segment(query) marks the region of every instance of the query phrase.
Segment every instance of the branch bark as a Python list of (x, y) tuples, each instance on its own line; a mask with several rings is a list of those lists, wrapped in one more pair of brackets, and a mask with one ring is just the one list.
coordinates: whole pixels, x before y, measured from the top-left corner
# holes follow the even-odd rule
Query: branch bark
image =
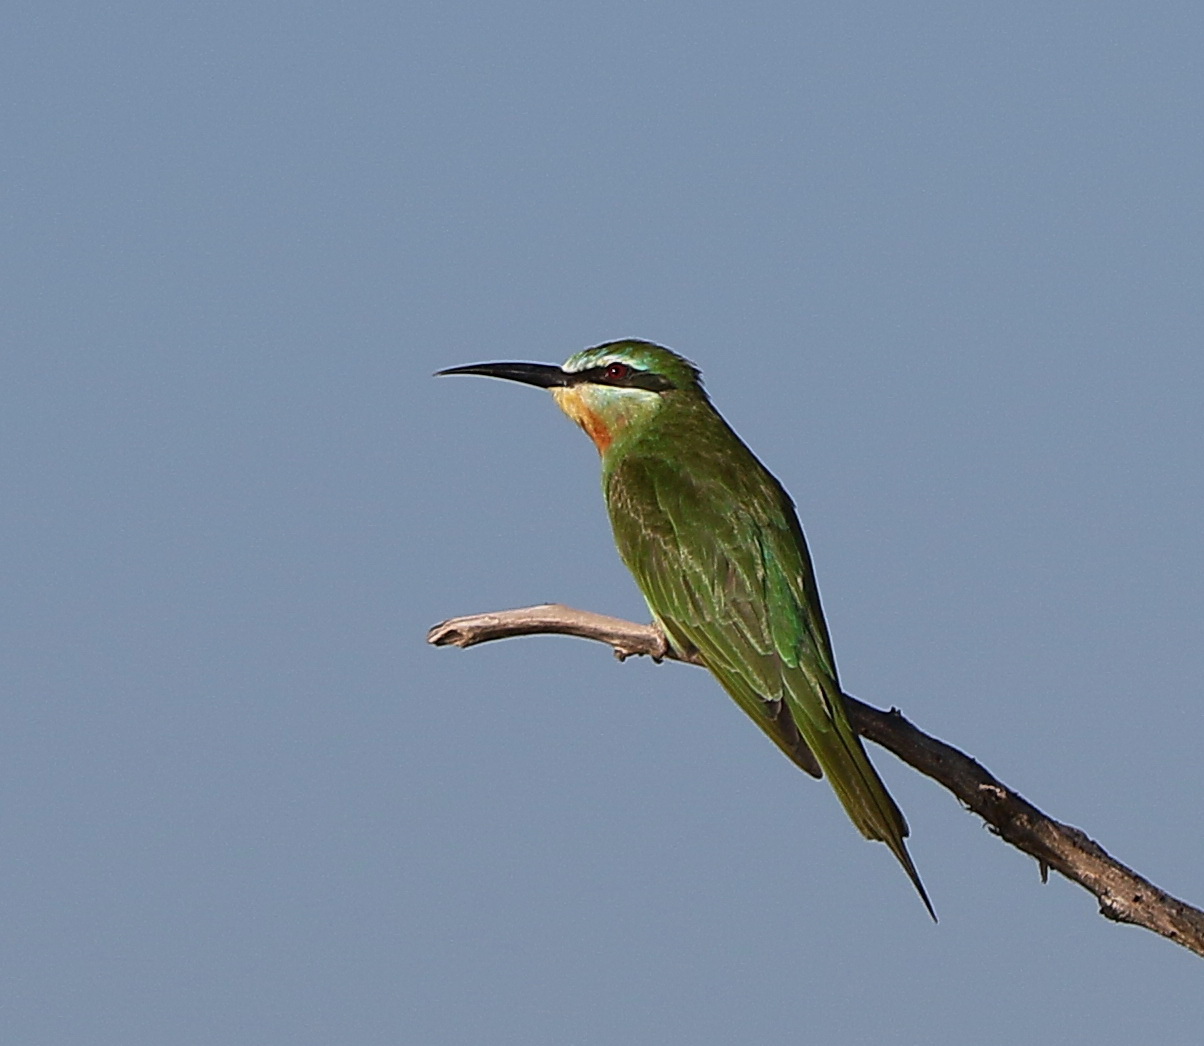
[[(845, 694), (851, 722), (861, 735), (889, 750), (913, 768), (937, 781), (984, 821), (1000, 838), (1038, 860), (1044, 882), (1049, 867), (1095, 895), (1101, 914), (1112, 921), (1144, 927), (1204, 957), (1204, 912), (1170, 895), (1109, 855), (1081, 830), (1054, 820), (990, 774), (980, 763), (955, 748), (917, 729), (896, 708), (886, 713)], [(482, 642), (525, 635), (562, 634), (608, 643), (621, 661), (633, 655), (648, 655), (658, 662), (666, 658), (701, 665), (699, 660), (676, 653), (656, 626), (644, 625), (555, 604), (454, 618), (433, 627), (426, 637), (431, 645), (469, 647)]]

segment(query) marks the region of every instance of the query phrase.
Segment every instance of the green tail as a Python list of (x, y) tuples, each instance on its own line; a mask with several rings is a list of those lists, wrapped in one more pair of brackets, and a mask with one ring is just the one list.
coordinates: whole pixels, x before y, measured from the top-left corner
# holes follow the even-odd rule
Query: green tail
[[(804, 730), (808, 745), (849, 817), (866, 838), (885, 843), (907, 873), (935, 923), (937, 916), (904, 842), (910, 832), (905, 819), (872, 765), (859, 737), (848, 721), (840, 692), (816, 679), (806, 681), (822, 690), (824, 703), (831, 709), (830, 718), (816, 731)], [(803, 703), (796, 698), (788, 680), (787, 699), (797, 721), (804, 722), (812, 719)]]

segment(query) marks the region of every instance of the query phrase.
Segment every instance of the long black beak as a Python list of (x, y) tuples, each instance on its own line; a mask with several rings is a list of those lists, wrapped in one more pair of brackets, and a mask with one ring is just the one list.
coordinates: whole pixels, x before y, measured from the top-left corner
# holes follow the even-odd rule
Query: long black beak
[(500, 362), (476, 364), (454, 367), (438, 371), (436, 375), (468, 374), (486, 376), (516, 381), (544, 388), (567, 386), (572, 377), (557, 366), (544, 364), (517, 362)]

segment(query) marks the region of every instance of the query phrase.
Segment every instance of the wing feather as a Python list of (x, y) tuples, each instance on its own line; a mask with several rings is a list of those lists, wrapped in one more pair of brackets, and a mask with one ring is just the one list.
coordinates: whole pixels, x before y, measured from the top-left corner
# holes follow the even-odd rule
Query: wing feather
[(736, 702), (788, 755), (811, 773), (822, 767), (857, 827), (870, 838), (887, 840), (907, 835), (903, 816), (885, 791), (838, 703), (843, 700), (803, 538), (789, 499), (766, 471), (755, 489), (735, 489), (701, 477), (733, 474), (713, 469), (683, 470), (678, 463), (654, 454), (630, 455), (609, 474), (607, 492), (619, 550), (672, 643), (696, 651)]
[(798, 765), (815, 776), (825, 774), (852, 821), (865, 837), (885, 842), (902, 865), (934, 918), (933, 910), (904, 842), (909, 828), (874, 769), (846, 715), (829, 638), (803, 533), (787, 493), (729, 429), (730, 439), (689, 442), (689, 464), (647, 448), (609, 457), (603, 470), (606, 498), (619, 551), (673, 646), (695, 651), (741, 708)]
[[(720, 491), (681, 488), (674, 467), (659, 458), (629, 458), (608, 477), (607, 496), (620, 554), (635, 577), (653, 613), (671, 642), (680, 649), (696, 650), (729, 694), (788, 757), (813, 776), (821, 776), (820, 766), (802, 738), (787, 703), (779, 650), (765, 612), (765, 572), (754, 520), (744, 512), (722, 510), (728, 498)], [(687, 530), (691, 539), (681, 540)]]

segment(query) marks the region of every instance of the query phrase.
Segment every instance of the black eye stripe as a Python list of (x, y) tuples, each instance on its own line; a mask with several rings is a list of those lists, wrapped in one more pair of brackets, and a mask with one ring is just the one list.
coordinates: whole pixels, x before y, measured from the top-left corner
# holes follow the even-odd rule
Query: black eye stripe
[(626, 376), (619, 378), (613, 378), (607, 375), (609, 364), (578, 371), (570, 376), (573, 383), (589, 383), (620, 387), (640, 388), (650, 391), (661, 392), (674, 388), (672, 382), (662, 375), (653, 372), (630, 368)]

